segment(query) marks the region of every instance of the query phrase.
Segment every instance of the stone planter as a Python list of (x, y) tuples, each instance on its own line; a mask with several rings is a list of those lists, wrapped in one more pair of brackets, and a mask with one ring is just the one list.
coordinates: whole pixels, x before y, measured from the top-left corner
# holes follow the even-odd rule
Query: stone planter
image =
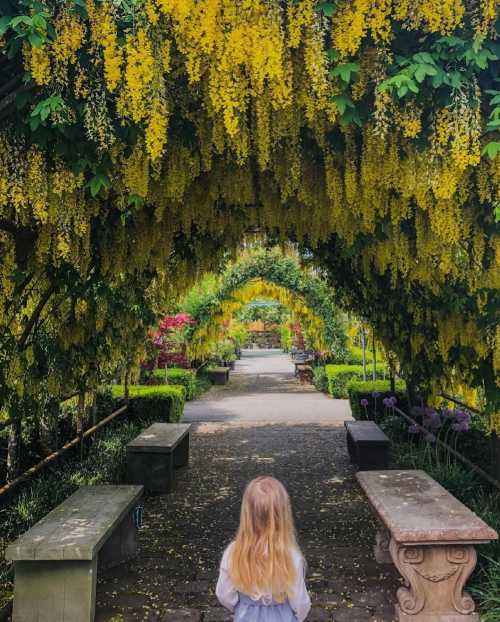
[(229, 377), (229, 371), (230, 371), (228, 367), (218, 367), (207, 370), (207, 375), (211, 382), (215, 385), (224, 385), (228, 383)]

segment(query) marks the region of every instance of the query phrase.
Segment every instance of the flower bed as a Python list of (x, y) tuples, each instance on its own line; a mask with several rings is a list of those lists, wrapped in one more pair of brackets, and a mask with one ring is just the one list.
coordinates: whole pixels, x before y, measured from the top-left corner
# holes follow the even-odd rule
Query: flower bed
[(397, 405), (404, 410), (407, 408), (406, 386), (404, 382), (399, 379), (395, 384), (395, 392), (391, 392), (390, 382), (385, 380), (373, 381), (368, 381), (352, 380), (347, 383), (347, 392), (350, 402), (352, 414), (356, 419), (370, 419), (377, 420), (383, 415), (385, 410), (388, 406), (383, 400), (392, 399), (393, 405)]

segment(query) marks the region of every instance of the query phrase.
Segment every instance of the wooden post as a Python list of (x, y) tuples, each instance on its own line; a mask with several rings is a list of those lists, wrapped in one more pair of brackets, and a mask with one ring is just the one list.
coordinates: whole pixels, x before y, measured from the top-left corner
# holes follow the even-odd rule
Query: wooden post
[(373, 357), (372, 364), (372, 377), (373, 381), (376, 381), (376, 353), (375, 336), (373, 331), (372, 333), (372, 353)]
[(361, 328), (362, 351), (363, 376), (363, 381), (365, 381), (365, 383), (367, 379), (366, 364), (366, 337), (364, 327)]

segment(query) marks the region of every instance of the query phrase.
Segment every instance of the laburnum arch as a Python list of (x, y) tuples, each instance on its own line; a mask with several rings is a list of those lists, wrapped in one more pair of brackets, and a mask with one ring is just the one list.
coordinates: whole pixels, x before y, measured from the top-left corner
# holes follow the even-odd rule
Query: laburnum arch
[(346, 303), (364, 316), (400, 357), (407, 377), (431, 391), (444, 381), (462, 381), (485, 392), (492, 415), (498, 410), (500, 245), (495, 215), (500, 201), (500, 120), (498, 6), (495, 0), (409, 0), (319, 2), (312, 0), (143, 0), (132, 3), (107, 0), (21, 2), (5, 0), (0, 5), (0, 395), (1, 415), (15, 422), (45, 402), (58, 402), (74, 389), (97, 384), (116, 362), (131, 356), (162, 300), (186, 288), (201, 271), (216, 268), (225, 250), (235, 249), (250, 229), (297, 241), (319, 264)]
[(218, 286), (210, 298), (203, 302), (193, 313), (193, 319), (196, 323), (190, 336), (190, 353), (192, 358), (199, 358), (207, 353), (211, 345), (218, 337), (220, 329), (226, 319), (230, 318), (238, 310), (252, 300), (263, 297), (273, 299), (288, 307), (295, 318), (300, 321), (313, 345), (318, 351), (329, 352), (341, 357), (345, 349), (345, 337), (341, 319), (330, 289), (320, 278), (309, 271), (301, 268), (296, 259), (277, 250), (251, 252), (244, 255), (221, 275)]

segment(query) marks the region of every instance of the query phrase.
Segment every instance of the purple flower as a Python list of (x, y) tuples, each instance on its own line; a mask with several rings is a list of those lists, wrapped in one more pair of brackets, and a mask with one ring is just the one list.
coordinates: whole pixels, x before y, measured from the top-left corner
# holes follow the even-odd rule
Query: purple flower
[(372, 396), (374, 399), (378, 399), (376, 398), (380, 397), (380, 392), (376, 391), (375, 391), (373, 393), (372, 391)]
[(397, 398), (395, 396), (391, 396), (393, 397), (390, 397), (390, 404), (393, 408), (394, 407), (397, 405)]
[(471, 419), (470, 413), (466, 411), (457, 410), (455, 414), (455, 419), (457, 423), (462, 423), (466, 422), (468, 424), (470, 423)]
[(363, 406), (365, 408), (367, 407), (369, 403), (367, 399), (366, 398), (362, 398), (360, 402), (361, 406)]
[(419, 434), (420, 430), (419, 426), (415, 424), (413, 424), (409, 426), (408, 431), (411, 434)]
[(383, 405), (386, 407), (390, 407), (392, 405), (391, 402), (391, 398), (387, 397), (386, 396), (383, 400)]
[(444, 419), (453, 419), (455, 416), (455, 412), (453, 409), (449, 409), (447, 408), (442, 410), (442, 415)]
[(441, 418), (439, 413), (433, 409), (429, 408), (425, 410), (425, 415), (423, 419), (424, 426), (436, 429), (440, 428), (442, 425)]
[(428, 433), (424, 437), (426, 441), (432, 444), (433, 444), (436, 442), (436, 438), (434, 434)]
[(468, 432), (470, 428), (469, 422), (467, 421), (460, 421), (462, 422), (455, 423), (451, 426), (454, 431), (459, 432)]

